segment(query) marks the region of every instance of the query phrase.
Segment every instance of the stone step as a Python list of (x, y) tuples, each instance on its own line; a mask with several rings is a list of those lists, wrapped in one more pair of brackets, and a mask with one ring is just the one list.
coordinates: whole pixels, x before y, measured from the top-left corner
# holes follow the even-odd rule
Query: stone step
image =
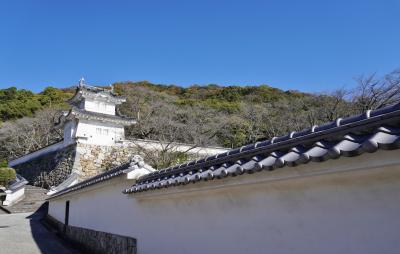
[(28, 193), (30, 192), (26, 193), (25, 191), (25, 196), (28, 197), (39, 197), (48, 196), (44, 193)]
[(33, 189), (25, 189), (31, 193), (45, 193), (48, 191), (46, 190), (47, 191)]
[(22, 200), (15, 204), (7, 208), (11, 213), (15, 213), (32, 212), (36, 211), (39, 208), (46, 202), (47, 195), (46, 194), (48, 190), (39, 187), (28, 185), (26, 185), (25, 190), (25, 196)]
[(41, 189), (26, 189), (26, 190), (31, 192), (34, 193), (45, 193), (49, 190)]

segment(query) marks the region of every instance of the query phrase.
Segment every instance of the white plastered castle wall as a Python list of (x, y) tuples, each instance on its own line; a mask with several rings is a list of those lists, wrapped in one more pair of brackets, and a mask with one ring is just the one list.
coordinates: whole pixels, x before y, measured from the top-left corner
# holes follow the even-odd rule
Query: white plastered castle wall
[(63, 142), (66, 143), (71, 143), (75, 142), (75, 140), (74, 138), (76, 133), (77, 127), (77, 125), (75, 121), (70, 121), (66, 123), (64, 127), (64, 138)]
[(101, 97), (94, 99), (96, 98), (90, 99), (86, 98), (84, 101), (83, 108), (84, 109), (87, 111), (95, 112), (100, 113), (112, 115), (115, 115), (115, 105), (114, 103), (110, 103), (103, 100), (102, 101)]
[(293, 168), (289, 167), (270, 172), (265, 171), (250, 175), (235, 177), (124, 196), (120, 191), (133, 183), (121, 177), (54, 199), (50, 200), (49, 214), (62, 222), (64, 221), (65, 201), (70, 199), (70, 225), (134, 237), (138, 242), (138, 253), (144, 254), (157, 253), (234, 253), (305, 253), (396, 253), (400, 248), (400, 221), (397, 217), (400, 213), (400, 150), (380, 151), (351, 158), (342, 158), (321, 163), (311, 163)]
[(88, 144), (105, 145), (114, 145), (115, 143), (124, 139), (124, 126), (115, 125), (108, 123), (99, 122), (83, 120), (80, 120), (77, 127), (76, 136), (79, 140), (80, 143)]

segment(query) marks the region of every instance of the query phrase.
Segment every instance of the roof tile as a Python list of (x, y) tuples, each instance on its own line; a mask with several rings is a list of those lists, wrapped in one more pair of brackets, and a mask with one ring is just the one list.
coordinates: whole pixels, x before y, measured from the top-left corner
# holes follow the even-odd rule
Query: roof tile
[[(362, 114), (330, 122), (320, 126), (316, 126), (299, 132), (292, 132), (287, 135), (240, 147), (221, 154), (184, 164), (176, 167), (146, 175), (139, 179), (135, 185), (126, 189), (123, 193), (133, 193), (148, 190), (144, 185), (149, 179), (159, 181), (160, 176), (169, 180), (162, 180), (166, 188), (177, 184), (194, 183), (202, 180), (206, 181), (231, 176), (236, 176), (246, 173), (253, 173), (263, 170), (274, 170), (286, 166), (296, 166), (304, 163), (325, 161), (329, 159), (336, 159), (342, 156), (355, 156), (367, 152), (373, 152), (379, 149), (395, 149), (400, 148), (400, 103), (386, 108), (366, 112)], [(176, 173), (180, 175), (175, 177)]]

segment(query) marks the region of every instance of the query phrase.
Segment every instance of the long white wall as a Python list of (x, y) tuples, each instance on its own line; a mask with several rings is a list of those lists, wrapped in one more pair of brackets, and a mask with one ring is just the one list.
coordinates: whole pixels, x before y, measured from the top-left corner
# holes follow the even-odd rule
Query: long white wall
[(196, 147), (192, 144), (176, 143), (170, 143), (162, 142), (154, 140), (138, 139), (130, 139), (124, 143), (132, 143), (137, 146), (143, 149), (150, 150), (158, 150), (158, 151), (166, 149), (168, 147), (170, 147), (169, 151), (174, 152), (185, 152), (189, 154), (194, 154), (198, 156), (204, 156), (204, 157), (213, 155), (226, 152), (231, 149), (220, 147), (214, 147), (210, 146), (206, 147)]
[(161, 253), (227, 253), (231, 254), (240, 253), (306, 253), (397, 253), (400, 248), (400, 221), (398, 217), (400, 213), (400, 151), (381, 151), (352, 158), (342, 158), (321, 163), (313, 163), (293, 168), (288, 167), (271, 172), (265, 172), (249, 175), (129, 195), (121, 194), (121, 190), (131, 184), (122, 177), (75, 192), (50, 201), (49, 214), (63, 223), (64, 219), (65, 200), (70, 200), (70, 225), (134, 237), (138, 242), (138, 254)]

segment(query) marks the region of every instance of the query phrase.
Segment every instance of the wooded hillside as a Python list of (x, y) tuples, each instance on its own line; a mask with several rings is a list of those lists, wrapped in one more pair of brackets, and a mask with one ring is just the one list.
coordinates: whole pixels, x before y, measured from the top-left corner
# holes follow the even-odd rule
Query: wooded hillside
[[(161, 85), (148, 82), (120, 82), (113, 84), (115, 92), (127, 97), (127, 102), (120, 107), (120, 113), (137, 119), (139, 123), (126, 129), (127, 138), (151, 139), (167, 142), (181, 142), (194, 144), (198, 146), (214, 146), (235, 147), (295, 131), (350, 115), (381, 107), (399, 100), (400, 82), (399, 71), (395, 71), (379, 79), (375, 75), (357, 78), (356, 90), (346, 90), (342, 89), (329, 94), (308, 94), (297, 91), (285, 91), (265, 85), (255, 86), (220, 86), (216, 85), (181, 87), (173, 85)], [(3, 123), (0, 129), (0, 157), (4, 160), (31, 152), (61, 139), (62, 135), (61, 131), (52, 128), (62, 109), (67, 109), (66, 100), (72, 96), (74, 89), (58, 89), (49, 87), (37, 95), (29, 91), (10, 88), (0, 90), (0, 118)]]
[(46, 87), (42, 93), (36, 94), (30, 91), (24, 89), (20, 90), (14, 87), (11, 87), (7, 89), (0, 89), (0, 122), (8, 121), (9, 120), (13, 120), (27, 116), (32, 116), (38, 110), (46, 108), (56, 108), (67, 107), (65, 102), (72, 94), (66, 90), (62, 90), (51, 87)]

